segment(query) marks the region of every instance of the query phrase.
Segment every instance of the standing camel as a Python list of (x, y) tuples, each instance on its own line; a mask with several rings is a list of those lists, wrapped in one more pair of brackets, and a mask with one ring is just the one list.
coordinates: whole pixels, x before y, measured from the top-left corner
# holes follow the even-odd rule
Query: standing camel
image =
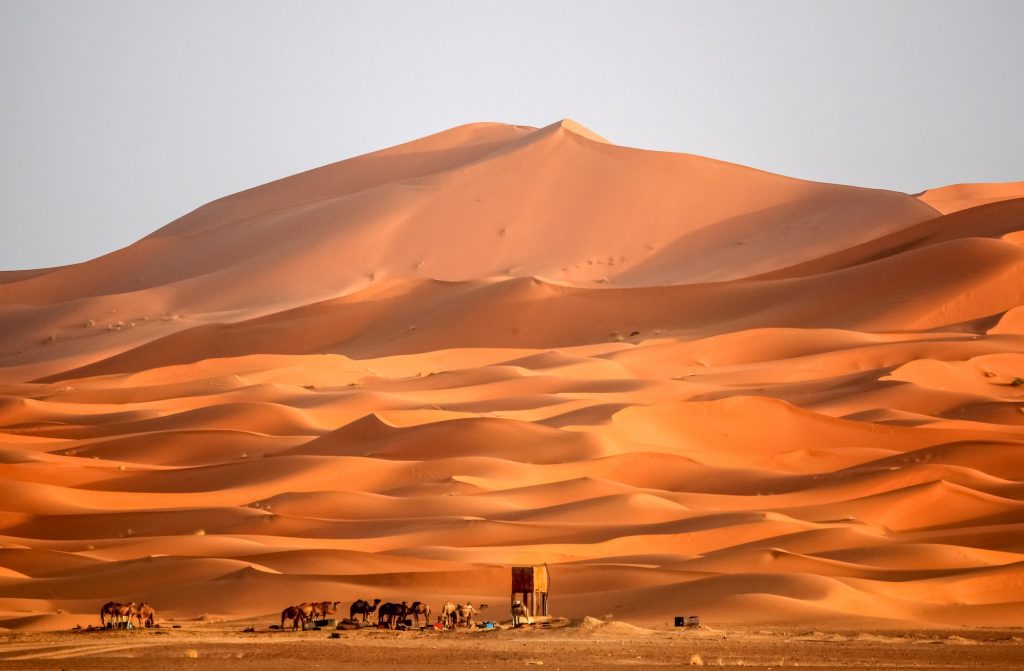
[(362, 622), (366, 623), (369, 615), (373, 613), (381, 602), (380, 598), (374, 599), (372, 605), (367, 601), (360, 599), (352, 603), (350, 607), (350, 619), (354, 620), (357, 614), (362, 615)]
[[(109, 602), (103, 605), (100, 610), (100, 614), (101, 626), (105, 626), (109, 622), (123, 622), (131, 620), (138, 605), (134, 601), (129, 603), (113, 602)], [(105, 623), (105, 616), (109, 619)]]
[(306, 618), (301, 609), (297, 606), (289, 606), (281, 612), (281, 623), (280, 628), (284, 630), (284, 624), (286, 619), (292, 619), (292, 631), (299, 629), (300, 624), (305, 622)]
[(324, 602), (316, 602), (312, 604), (314, 609), (312, 615), (313, 619), (326, 619), (327, 615), (330, 615), (336, 613), (338, 605), (342, 602), (335, 601), (335, 602), (326, 601)]
[(408, 606), (404, 600), (401, 604), (389, 603), (384, 603), (378, 610), (378, 627), (382, 624), (386, 626), (390, 629), (396, 629), (399, 623), (403, 621), (407, 612)]
[(308, 602), (304, 602), (295, 607), (302, 612), (305, 621), (311, 621), (315, 620), (315, 616), (317, 604)]
[(102, 606), (99, 612), (101, 622), (101, 626), (105, 626), (106, 624), (105, 618), (109, 616), (111, 623), (117, 614), (117, 610), (122, 604), (119, 602), (108, 602)]
[(527, 624), (533, 625), (533, 622), (528, 610), (522, 602), (518, 600), (512, 601), (511, 609), (512, 623), (513, 627), (518, 627), (521, 625), (521, 621), (525, 618)]
[(134, 616), (137, 618), (139, 627), (152, 628), (155, 624), (155, 619), (156, 611), (147, 603), (143, 601), (134, 612)]
[[(415, 601), (412, 605), (408, 607), (407, 612), (417, 627), (429, 625), (429, 620), (431, 611), (429, 606), (425, 602)], [(420, 624), (420, 616), (423, 620), (423, 625)]]
[(454, 629), (456, 625), (456, 617), (457, 605), (450, 601), (446, 601), (442, 606), (438, 618), (438, 622), (446, 629)]

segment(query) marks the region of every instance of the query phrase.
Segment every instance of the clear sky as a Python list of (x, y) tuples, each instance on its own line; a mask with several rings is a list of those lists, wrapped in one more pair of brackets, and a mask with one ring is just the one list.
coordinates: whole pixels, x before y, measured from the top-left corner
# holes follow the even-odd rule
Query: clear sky
[(909, 191), (955, 182), (1024, 180), (1024, 2), (1019, 0), (683, 1), (537, 1), (433, 0), (336, 2), (247, 0), (0, 0), (0, 269), (40, 267), (82, 261), (126, 245), (206, 202), (271, 180), (475, 120), (543, 126), (569, 116), (617, 144), (706, 155), (803, 178)]

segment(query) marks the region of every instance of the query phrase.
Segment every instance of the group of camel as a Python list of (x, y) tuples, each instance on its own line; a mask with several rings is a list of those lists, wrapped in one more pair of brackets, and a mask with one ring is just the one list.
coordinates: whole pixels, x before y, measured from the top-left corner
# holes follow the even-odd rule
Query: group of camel
[(139, 604), (133, 601), (128, 603), (116, 602), (109, 602), (103, 605), (100, 610), (101, 626), (108, 626), (108, 623), (129, 623), (136, 618), (139, 627), (153, 627), (155, 623), (156, 611), (146, 602)]
[[(442, 606), (437, 621), (444, 629), (454, 629), (458, 627), (464, 627), (471, 628), (475, 627), (474, 616), (477, 611), (471, 603), (463, 604), (455, 604), (447, 600)], [(486, 604), (480, 606), (481, 610), (487, 608)]]
[[(374, 599), (372, 603), (359, 598), (350, 605), (349, 619), (354, 622), (358, 616), (363, 624), (368, 624), (369, 617), (376, 611), (378, 627), (383, 626), (390, 629), (396, 629), (408, 620), (416, 627), (427, 626), (430, 622), (431, 609), (425, 602), (415, 601), (410, 605), (406, 601), (381, 603), (381, 599)], [(101, 626), (109, 626), (108, 623), (130, 623), (133, 619), (138, 621), (138, 627), (151, 627), (155, 626), (156, 610), (146, 602), (139, 604), (133, 601), (128, 603), (110, 602), (103, 605), (100, 610)], [(292, 620), (292, 629), (296, 630), (307, 621), (314, 622), (335, 614), (341, 602), (337, 601), (305, 602), (295, 606), (289, 606), (282, 611), (280, 628), (284, 629), (286, 620)], [(474, 617), (478, 610), (470, 603), (458, 604), (447, 600), (442, 606), (437, 618), (437, 627), (447, 629), (462, 627), (471, 628), (475, 627)], [(511, 610), (513, 626), (518, 626), (523, 619), (532, 624), (528, 611), (520, 601), (513, 601)], [(480, 609), (486, 609), (487, 605), (481, 605)]]
[[(431, 609), (425, 602), (415, 601), (410, 605), (405, 600), (400, 603), (381, 603), (381, 599), (370, 601), (359, 599), (351, 604), (349, 612), (349, 620), (367, 624), (371, 615), (377, 612), (377, 626), (395, 629), (410, 620), (415, 627), (427, 626), (430, 622)], [(304, 603), (286, 608), (282, 611), (280, 628), (284, 629), (286, 620), (292, 620), (292, 630), (296, 630), (307, 621), (317, 621), (335, 613), (340, 602), (324, 602)], [(437, 621), (440, 628), (451, 629), (459, 627), (475, 627), (474, 616), (477, 612), (471, 603), (463, 604), (456, 604), (449, 601), (442, 605)]]

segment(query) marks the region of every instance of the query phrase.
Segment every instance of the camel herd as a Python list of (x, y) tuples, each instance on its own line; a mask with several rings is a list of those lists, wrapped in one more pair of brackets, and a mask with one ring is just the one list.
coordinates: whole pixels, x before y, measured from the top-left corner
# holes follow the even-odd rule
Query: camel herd
[[(377, 627), (395, 629), (406, 626), (422, 627), (430, 624), (431, 608), (425, 603), (420, 601), (395, 603), (391, 602), (382, 603), (380, 599), (366, 600), (358, 599), (349, 607), (349, 622), (369, 624), (369, 618), (375, 611), (377, 615)], [(314, 622), (335, 613), (340, 603), (336, 602), (324, 602), (304, 603), (286, 608), (282, 611), (280, 628), (284, 630), (286, 621), (291, 620), (291, 630), (297, 630), (306, 622)], [(471, 628), (475, 626), (474, 615), (478, 612), (471, 603), (463, 604), (456, 604), (449, 601), (442, 605), (435, 626), (440, 629)], [(487, 608), (483, 604), (480, 609)]]
[(156, 611), (146, 602), (139, 604), (133, 601), (128, 603), (114, 602), (109, 602), (103, 605), (100, 610), (101, 626), (113, 626), (123, 623), (131, 623), (133, 619), (138, 621), (137, 627), (151, 627), (155, 626)]
[[(370, 601), (359, 599), (350, 604), (348, 622), (370, 625), (370, 617), (376, 612), (378, 627), (393, 629), (408, 626), (422, 627), (430, 625), (431, 609), (425, 602), (415, 601), (411, 604), (404, 601), (398, 603), (388, 602), (383, 604), (380, 598)], [(114, 627), (137, 620), (137, 627), (155, 627), (156, 610), (146, 602), (138, 604), (134, 601), (129, 603), (109, 602), (103, 605), (100, 610), (101, 626)], [(324, 601), (320, 602), (306, 602), (285, 608), (281, 613), (280, 629), (284, 629), (286, 621), (291, 620), (291, 629), (296, 630), (306, 623), (323, 620), (336, 613), (341, 601)], [(476, 626), (474, 617), (479, 611), (471, 603), (461, 604), (446, 601), (441, 607), (434, 626), (439, 629), (472, 628)], [(524, 617), (530, 623), (528, 614), (520, 602), (514, 602), (512, 608), (513, 624), (517, 626)], [(480, 609), (486, 609), (487, 605), (481, 605)]]

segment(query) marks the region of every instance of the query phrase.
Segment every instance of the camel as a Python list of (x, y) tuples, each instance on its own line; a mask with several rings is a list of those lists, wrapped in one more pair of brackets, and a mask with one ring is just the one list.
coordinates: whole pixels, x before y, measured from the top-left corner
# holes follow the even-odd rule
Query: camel
[(313, 619), (326, 619), (327, 615), (330, 615), (336, 613), (338, 605), (342, 602), (335, 601), (335, 602), (326, 601), (324, 602), (317, 602), (313, 603)]
[(526, 618), (526, 623), (532, 625), (533, 622), (528, 610), (524, 604), (518, 600), (512, 601), (511, 609), (512, 623), (513, 627), (520, 627), (522, 618)]
[(312, 621), (316, 619), (315, 617), (316, 609), (319, 604), (316, 604), (308, 602), (304, 602), (295, 607), (301, 611), (305, 621)]
[(118, 609), (122, 604), (118, 602), (108, 602), (101, 607), (99, 614), (101, 622), (101, 626), (106, 626), (105, 617), (109, 616), (111, 622), (117, 614)]
[(390, 603), (386, 603), (380, 606), (378, 610), (378, 626), (382, 624), (386, 625), (389, 629), (393, 629), (397, 628), (398, 624), (405, 619), (408, 607), (407, 603), (403, 601), (401, 604)]
[(293, 619), (292, 630), (296, 630), (299, 629), (300, 624), (305, 622), (306, 618), (303, 612), (299, 606), (289, 606), (281, 612), (281, 624), (280, 628), (284, 630), (284, 624), (286, 619)]
[(133, 611), (134, 618), (137, 618), (139, 627), (152, 628), (155, 624), (155, 610), (148, 603), (144, 602)]
[[(423, 602), (416, 601), (407, 609), (407, 613), (414, 622), (416, 627), (429, 625), (429, 619), (431, 611), (429, 606)], [(423, 625), (420, 625), (420, 619), (421, 615), (423, 619)]]
[(457, 605), (447, 600), (442, 606), (438, 618), (438, 622), (446, 629), (453, 629), (456, 625), (455, 613), (457, 609)]
[(360, 599), (352, 603), (350, 607), (350, 619), (354, 619), (357, 614), (362, 614), (362, 622), (366, 623), (369, 615), (375, 611), (381, 602), (381, 599), (374, 599), (372, 606), (368, 601)]
[(457, 619), (457, 626), (463, 626), (468, 628), (472, 628), (476, 625), (473, 618), (475, 611), (470, 601), (466, 605), (459, 604), (456, 608), (455, 614)]
[(103, 619), (107, 615), (109, 623), (130, 621), (138, 605), (133, 601), (128, 603), (114, 602), (108, 602), (101, 607), (100, 614), (101, 626), (106, 626), (107, 622)]

